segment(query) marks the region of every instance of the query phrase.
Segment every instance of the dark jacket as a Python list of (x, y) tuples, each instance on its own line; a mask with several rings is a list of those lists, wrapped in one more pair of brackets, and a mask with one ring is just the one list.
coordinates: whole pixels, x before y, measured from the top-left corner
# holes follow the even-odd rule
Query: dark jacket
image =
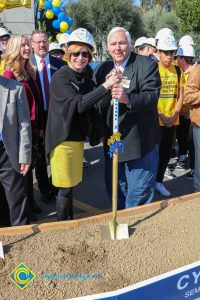
[[(53, 74), (63, 66), (66, 65), (66, 64), (67, 63), (62, 60), (57, 58), (50, 55), (49, 54), (50, 68), (51, 76), (53, 76)], [(37, 65), (36, 60), (34, 55), (32, 55), (31, 60), (32, 63), (35, 68), (36, 66), (36, 80), (40, 89), (40, 93), (43, 99), (43, 97), (42, 88), (40, 80), (39, 73), (37, 69)]]
[(109, 93), (102, 85), (93, 91), (95, 85), (91, 78), (87, 77), (84, 73), (77, 73), (66, 65), (55, 73), (52, 78), (50, 85), (50, 100), (47, 125), (45, 137), (46, 151), (47, 156), (58, 144), (64, 141), (85, 141), (86, 135), (90, 136), (91, 120), (95, 103), (104, 98)]
[[(157, 109), (157, 105), (161, 84), (158, 68), (158, 64), (151, 59), (151, 58), (131, 53), (123, 74), (123, 76), (130, 80), (130, 86), (126, 91), (130, 101), (131, 106), (130, 108), (124, 104), (119, 104), (119, 131), (122, 135), (121, 139), (123, 140), (124, 145), (124, 149), (123, 153), (119, 153), (119, 162), (136, 159), (141, 157), (150, 151), (155, 145), (159, 143), (159, 123)], [(108, 154), (107, 140), (112, 134), (112, 106), (108, 104), (107, 109), (103, 109), (103, 113), (105, 136), (105, 154)], [(98, 85), (104, 82), (106, 75), (114, 68), (114, 64), (112, 60), (107, 60), (96, 69), (94, 75), (94, 79)]]

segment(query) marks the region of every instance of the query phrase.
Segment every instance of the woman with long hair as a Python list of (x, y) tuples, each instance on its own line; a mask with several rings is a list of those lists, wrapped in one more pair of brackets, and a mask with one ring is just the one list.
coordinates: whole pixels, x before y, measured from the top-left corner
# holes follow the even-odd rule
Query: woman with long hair
[[(34, 167), (34, 160), (37, 159), (37, 151), (35, 150), (37, 147), (37, 142), (40, 136), (44, 135), (43, 130), (43, 121), (42, 114), (43, 106), (39, 88), (36, 82), (36, 73), (30, 61), (31, 53), (31, 47), (29, 39), (23, 35), (16, 36), (11, 36), (11, 37), (8, 43), (5, 55), (5, 70), (2, 76), (9, 78), (19, 81), (24, 85), (29, 106), (30, 113), (30, 117), (32, 129), (33, 158), (32, 164), (32, 168)], [(28, 186), (31, 210), (36, 213), (40, 211), (36, 204), (34, 200), (33, 191), (33, 185), (32, 170), (28, 172)], [(32, 219), (36, 217), (32, 214)]]

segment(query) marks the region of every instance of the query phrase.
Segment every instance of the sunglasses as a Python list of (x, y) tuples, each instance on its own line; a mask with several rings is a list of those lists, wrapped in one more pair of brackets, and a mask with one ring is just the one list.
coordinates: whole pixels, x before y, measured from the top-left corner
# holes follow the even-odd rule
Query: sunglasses
[(79, 57), (81, 54), (83, 58), (89, 58), (90, 57), (90, 53), (85, 51), (81, 51), (83, 52), (79, 51), (77, 52), (71, 53), (71, 55), (75, 57)]

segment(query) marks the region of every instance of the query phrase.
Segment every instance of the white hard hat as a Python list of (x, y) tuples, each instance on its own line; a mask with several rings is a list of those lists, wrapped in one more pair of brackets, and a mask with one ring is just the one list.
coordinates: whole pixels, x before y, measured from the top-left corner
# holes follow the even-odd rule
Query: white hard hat
[(191, 46), (195, 45), (195, 44), (192, 37), (188, 35), (186, 35), (182, 37), (181, 38), (179, 41), (179, 46), (185, 45), (188, 44), (186, 45), (191, 45)]
[(147, 38), (145, 37), (142, 37), (138, 38), (135, 42), (134, 46), (135, 48), (139, 47), (144, 44), (146, 44)]
[(161, 30), (157, 32), (155, 39), (158, 40), (165, 37), (166, 36), (173, 36), (174, 38), (174, 34), (172, 30), (168, 28), (162, 28)]
[(163, 38), (158, 40), (157, 47), (157, 49), (165, 51), (174, 51), (178, 49), (176, 41), (174, 37), (169, 35), (170, 36), (163, 37)]
[(1, 27), (0, 28), (0, 37), (7, 35), (10, 36), (11, 35), (5, 28)]
[(49, 52), (53, 51), (54, 50), (59, 50), (64, 52), (57, 42), (52, 42), (51, 44), (50, 42), (49, 48)]
[(147, 42), (147, 44), (152, 46), (156, 48), (156, 42), (155, 38), (147, 38), (146, 44)]
[(180, 46), (177, 51), (176, 56), (187, 57), (196, 57), (194, 48), (190, 45), (185, 45), (187, 44)]
[(59, 39), (59, 43), (58, 41), (59, 45), (66, 44), (68, 40), (69, 36), (69, 34), (65, 33), (61, 34), (61, 35)]
[(90, 46), (93, 50), (95, 49), (95, 45), (93, 37), (91, 33), (87, 30), (83, 28), (78, 28), (78, 29), (73, 31), (70, 35), (67, 42), (67, 45), (69, 45), (74, 42), (77, 42), (86, 44)]

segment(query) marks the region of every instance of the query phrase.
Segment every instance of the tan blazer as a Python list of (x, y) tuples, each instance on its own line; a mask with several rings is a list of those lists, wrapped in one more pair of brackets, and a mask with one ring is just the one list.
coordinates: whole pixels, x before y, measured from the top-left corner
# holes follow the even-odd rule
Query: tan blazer
[(17, 81), (6, 78), (0, 76), (0, 130), (7, 153), (11, 163), (14, 169), (19, 172), (21, 163), (30, 164), (31, 162), (31, 152), (32, 146), (31, 137), (31, 133), (30, 116), (28, 104), (26, 97), (25, 91), (22, 84)]
[(188, 81), (186, 87), (184, 91), (184, 95), (185, 101), (189, 104), (190, 112), (190, 116), (193, 126), (200, 127), (200, 65), (194, 67), (188, 78)]

